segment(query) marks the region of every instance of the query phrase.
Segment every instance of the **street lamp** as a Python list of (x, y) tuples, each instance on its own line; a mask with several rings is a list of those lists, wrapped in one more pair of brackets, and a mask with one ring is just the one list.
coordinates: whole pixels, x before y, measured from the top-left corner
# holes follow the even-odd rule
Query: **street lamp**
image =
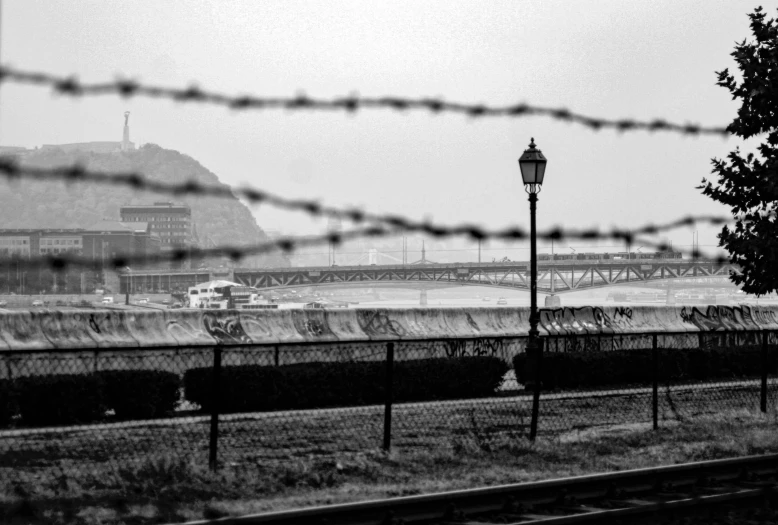
[(518, 160), (525, 189), (529, 196), (531, 221), (530, 226), (531, 245), (530, 250), (530, 292), (531, 296), (530, 315), (530, 327), (526, 352), (529, 359), (534, 361), (534, 385), (532, 415), (529, 440), (534, 440), (537, 433), (537, 424), (539, 408), (539, 399), (541, 383), (540, 376), (540, 365), (542, 346), (539, 342), (537, 296), (537, 250), (536, 227), (536, 210), (537, 196), (541, 189), (544, 178), (547, 161), (541, 151), (537, 149), (532, 137), (529, 147)]
[(126, 282), (126, 289), (125, 304), (128, 305), (130, 304), (130, 295), (132, 292), (132, 270), (128, 265), (125, 269), (127, 273), (128, 277), (128, 282)]

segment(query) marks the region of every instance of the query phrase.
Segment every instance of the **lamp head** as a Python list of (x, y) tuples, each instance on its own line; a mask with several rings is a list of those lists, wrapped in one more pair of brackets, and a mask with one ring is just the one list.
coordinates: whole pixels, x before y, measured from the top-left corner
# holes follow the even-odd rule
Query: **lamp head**
[(534, 138), (532, 138), (528, 148), (521, 156), (518, 161), (520, 166), (523, 182), (525, 186), (529, 186), (531, 193), (537, 193), (543, 182), (547, 161), (546, 157), (542, 153), (536, 146), (534, 142)]

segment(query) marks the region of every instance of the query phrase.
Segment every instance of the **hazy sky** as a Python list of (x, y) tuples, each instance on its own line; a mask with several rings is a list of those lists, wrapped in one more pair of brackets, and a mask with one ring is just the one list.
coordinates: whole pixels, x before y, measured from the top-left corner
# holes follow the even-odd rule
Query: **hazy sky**
[[(202, 87), (234, 94), (335, 96), (348, 94), (444, 97), (451, 101), (558, 106), (599, 117), (655, 119), (726, 126), (737, 109), (726, 90), (715, 85), (715, 71), (735, 65), (729, 55), (735, 42), (750, 36), (747, 14), (760, 4), (774, 17), (778, 3), (723, 0), (647, 1), (503, 1), (335, 2), (59, 1), (5, 0), (2, 6), (1, 61), (18, 68), (78, 75), (83, 80), (106, 80), (121, 74), (149, 83), (180, 87), (196, 82)], [(247, 183), (287, 196), (318, 198), (330, 204), (349, 204), (448, 223), (473, 222), (492, 227), (528, 223), (528, 207), (516, 160), (533, 136), (550, 162), (539, 204), (539, 227), (635, 226), (691, 214), (726, 212), (694, 189), (710, 171), (710, 158), (725, 156), (740, 140), (672, 134), (599, 132), (541, 117), (473, 120), (454, 114), (407, 113), (369, 110), (355, 114), (270, 111), (235, 112), (219, 107), (140, 99), (125, 101), (112, 96), (79, 100), (52, 96), (48, 90), (8, 85), (0, 91), (0, 144), (32, 147), (39, 144), (121, 139), (124, 110), (131, 111), (131, 140), (154, 143), (191, 155), (229, 184)], [(291, 233), (319, 231), (323, 227), (298, 214), (261, 209), (254, 211), (262, 227)], [(692, 242), (688, 228), (670, 237), (679, 245)], [(713, 230), (707, 228), (700, 235), (701, 245), (715, 244)]]

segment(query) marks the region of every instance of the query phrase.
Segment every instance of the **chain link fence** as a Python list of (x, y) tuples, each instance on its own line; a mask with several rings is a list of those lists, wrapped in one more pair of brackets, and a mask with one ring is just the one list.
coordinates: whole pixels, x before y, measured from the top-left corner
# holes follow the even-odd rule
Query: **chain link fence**
[[(33, 482), (42, 477), (106, 477), (155, 459), (184, 458), (213, 468), (279, 462), (377, 449), (430, 450), (456, 446), (465, 439), (485, 447), (496, 440), (527, 439), (532, 417), (532, 386), (537, 370), (527, 357), (523, 338), (400, 342), (368, 342), (318, 345), (226, 346), (211, 348), (147, 348), (58, 351), (13, 351), (0, 353), (0, 480)], [(711, 333), (546, 337), (540, 365), (541, 390), (538, 426), (540, 437), (561, 437), (590, 429), (639, 424), (656, 426), (731, 410), (767, 411), (775, 407), (778, 372), (775, 334), (764, 332), (717, 332)]]

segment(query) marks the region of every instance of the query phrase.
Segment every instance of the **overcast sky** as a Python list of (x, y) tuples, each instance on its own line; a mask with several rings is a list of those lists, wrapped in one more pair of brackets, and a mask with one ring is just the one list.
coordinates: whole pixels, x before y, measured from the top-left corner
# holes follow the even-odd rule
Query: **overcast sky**
[[(120, 74), (148, 83), (180, 87), (191, 84), (232, 94), (333, 96), (350, 94), (437, 97), (468, 103), (558, 105), (589, 115), (608, 118), (665, 119), (713, 125), (729, 124), (737, 107), (725, 89), (715, 86), (715, 71), (734, 66), (730, 54), (735, 42), (750, 36), (747, 14), (761, 4), (773, 18), (778, 3), (723, 0), (669, 1), (521, 0), (509, 1), (329, 2), (65, 1), (5, 0), (2, 6), (1, 61), (18, 68), (77, 75), (83, 80), (107, 80)], [(595, 131), (541, 117), (472, 120), (458, 115), (367, 110), (356, 114), (271, 111), (233, 112), (224, 108), (140, 99), (127, 101), (112, 97), (77, 100), (52, 96), (48, 90), (6, 84), (0, 93), (0, 144), (18, 146), (121, 139), (124, 110), (130, 110), (131, 139), (137, 143), (152, 142), (190, 155), (229, 184), (247, 183), (285, 196), (316, 198), (331, 204), (349, 204), (448, 223), (473, 222), (487, 226), (528, 225), (528, 206), (516, 161), (532, 136), (550, 161), (539, 203), (539, 227), (635, 226), (695, 214), (727, 212), (694, 189), (710, 171), (710, 158), (726, 156), (741, 140), (662, 133)], [(262, 228), (289, 233), (312, 233), (322, 229), (303, 215), (262, 209), (254, 211)], [(679, 244), (691, 244), (688, 228), (669, 237)], [(699, 235), (702, 246), (717, 243), (709, 227)]]

